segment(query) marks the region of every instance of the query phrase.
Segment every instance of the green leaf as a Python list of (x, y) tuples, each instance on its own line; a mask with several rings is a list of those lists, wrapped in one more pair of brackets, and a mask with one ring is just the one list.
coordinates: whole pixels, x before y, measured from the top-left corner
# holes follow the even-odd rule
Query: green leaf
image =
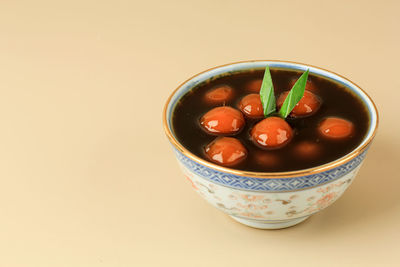
[(279, 115), (283, 118), (286, 118), (301, 99), (303, 97), (308, 77), (309, 72), (308, 68), (307, 71), (303, 73), (293, 86), (286, 98), (279, 111)]
[(262, 84), (260, 91), (260, 96), (263, 108), (264, 113), (264, 117), (266, 117), (272, 113), (276, 112), (276, 102), (274, 94), (274, 90), (272, 80), (268, 64), (266, 67)]

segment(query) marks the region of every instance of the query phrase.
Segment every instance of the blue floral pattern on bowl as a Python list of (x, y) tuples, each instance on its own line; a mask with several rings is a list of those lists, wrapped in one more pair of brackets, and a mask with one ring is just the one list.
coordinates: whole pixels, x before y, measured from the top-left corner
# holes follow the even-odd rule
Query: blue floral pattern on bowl
[(175, 150), (176, 156), (179, 162), (192, 172), (205, 179), (216, 183), (225, 186), (237, 189), (255, 191), (281, 192), (288, 191), (300, 190), (322, 185), (326, 183), (334, 181), (349, 173), (359, 166), (365, 157), (367, 150), (366, 150), (350, 161), (337, 167), (324, 172), (310, 175), (286, 178), (275, 178), (275, 179), (247, 177), (226, 173), (212, 169), (197, 163), (185, 156), (179, 151)]

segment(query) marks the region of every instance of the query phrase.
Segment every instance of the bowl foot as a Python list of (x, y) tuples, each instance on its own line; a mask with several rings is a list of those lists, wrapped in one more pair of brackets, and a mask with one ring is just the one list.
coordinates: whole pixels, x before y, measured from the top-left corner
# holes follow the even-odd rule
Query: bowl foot
[(241, 218), (233, 216), (229, 216), (232, 218), (240, 223), (241, 223), (247, 226), (260, 229), (280, 229), (290, 227), (299, 224), (311, 216), (307, 216), (293, 219), (286, 220), (268, 221), (254, 220)]

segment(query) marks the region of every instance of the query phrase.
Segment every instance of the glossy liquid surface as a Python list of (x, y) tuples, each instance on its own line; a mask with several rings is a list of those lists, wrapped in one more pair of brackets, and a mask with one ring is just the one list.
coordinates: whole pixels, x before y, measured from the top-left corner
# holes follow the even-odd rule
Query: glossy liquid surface
[[(276, 150), (267, 151), (267, 160), (272, 164), (261, 163), (259, 159), (260, 152), (266, 152), (252, 143), (249, 133), (255, 123), (263, 119), (252, 119), (246, 118), (246, 124), (243, 130), (234, 137), (239, 139), (248, 150), (248, 157), (241, 163), (231, 168), (250, 171), (266, 172), (291, 171), (313, 167), (333, 161), (347, 154), (360, 144), (368, 129), (369, 119), (366, 108), (362, 102), (345, 87), (322, 77), (310, 75), (309, 79), (317, 89), (315, 92), (322, 100), (321, 108), (312, 116), (304, 118), (287, 118), (286, 120), (294, 130), (294, 136), (290, 143), (284, 147)], [(262, 79), (264, 71), (253, 71), (239, 74), (234, 74), (203, 83), (184, 95), (175, 108), (172, 120), (174, 132), (178, 140), (183, 146), (196, 155), (207, 160), (204, 153), (204, 147), (217, 137), (208, 134), (199, 126), (199, 120), (201, 116), (211, 109), (219, 105), (208, 104), (203, 100), (206, 92), (217, 85), (230, 85), (234, 90), (234, 97), (229, 101), (223, 104), (237, 109), (240, 99), (250, 93), (245, 87), (248, 82), (255, 79)], [(328, 140), (320, 136), (318, 132), (318, 123), (327, 116), (337, 116), (351, 121), (355, 126), (355, 134), (350, 138), (339, 140)], [(271, 74), (275, 90), (276, 99), (283, 92), (291, 89), (289, 85), (290, 81), (299, 77), (301, 73), (293, 71), (271, 69)], [(311, 158), (303, 157), (297, 151), (295, 146), (304, 141), (308, 141), (318, 144), (320, 151), (318, 157)], [(272, 155), (273, 159), (268, 159)]]

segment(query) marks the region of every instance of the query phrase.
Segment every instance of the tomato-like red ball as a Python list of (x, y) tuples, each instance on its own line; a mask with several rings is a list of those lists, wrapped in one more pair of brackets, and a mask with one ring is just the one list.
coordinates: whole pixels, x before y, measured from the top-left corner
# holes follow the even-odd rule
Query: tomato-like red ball
[(275, 149), (280, 148), (286, 145), (292, 139), (293, 135), (293, 131), (289, 124), (283, 119), (278, 117), (268, 117), (255, 125), (251, 131), (251, 136), (254, 143), (259, 146), (265, 149)]
[[(321, 99), (310, 91), (305, 90), (303, 97), (300, 100), (293, 109), (290, 114), (291, 117), (304, 117), (309, 116), (313, 114), (320, 108), (321, 104)], [(279, 109), (283, 104), (286, 98), (289, 93), (289, 91), (287, 91), (282, 93), (279, 97), (277, 101), (277, 105)]]
[(232, 99), (233, 95), (233, 89), (229, 86), (225, 85), (221, 85), (210, 90), (205, 94), (205, 99), (206, 103), (211, 104), (221, 104), (226, 102)]
[(342, 118), (336, 117), (327, 117), (321, 121), (318, 127), (318, 130), (320, 134), (324, 137), (331, 139), (341, 139), (349, 137), (351, 137), (354, 132), (355, 128), (353, 123), (350, 121)]
[(239, 104), (239, 107), (244, 114), (248, 117), (253, 118), (259, 118), (263, 116), (263, 109), (261, 101), (260, 96), (259, 94), (249, 94), (242, 98)]
[(261, 166), (268, 167), (275, 167), (281, 164), (281, 160), (278, 155), (274, 154), (273, 152), (267, 151), (254, 151), (252, 157), (257, 164)]
[(248, 90), (250, 92), (255, 93), (259, 93), (261, 88), (262, 82), (264, 80), (260, 79), (254, 79), (256, 80), (249, 81), (245, 86), (246, 90)]
[(219, 137), (205, 147), (205, 152), (208, 158), (212, 161), (218, 164), (225, 166), (232, 166), (237, 164), (243, 161), (247, 156), (247, 150), (239, 140), (235, 138), (229, 137)]
[[(314, 83), (309, 80), (308, 79), (306, 85), (305, 89), (314, 93), (316, 93), (318, 91), (316, 85), (315, 87)], [(289, 87), (292, 88), (297, 80), (298, 79), (292, 79), (289, 84)]]
[(300, 159), (308, 160), (310, 159), (314, 159), (321, 155), (322, 150), (321, 145), (315, 142), (309, 141), (302, 141), (298, 143), (295, 146), (293, 151), (295, 156)]
[(227, 106), (217, 107), (212, 109), (202, 116), (200, 120), (200, 124), (208, 133), (215, 134), (234, 134), (239, 132), (243, 128), (245, 124), (245, 120), (242, 113), (238, 110)]

